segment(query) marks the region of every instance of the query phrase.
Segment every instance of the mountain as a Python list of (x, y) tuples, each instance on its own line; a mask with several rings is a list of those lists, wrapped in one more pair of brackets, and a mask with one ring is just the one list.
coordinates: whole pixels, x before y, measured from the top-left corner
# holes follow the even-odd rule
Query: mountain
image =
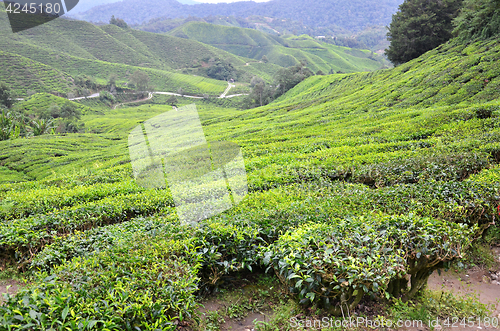
[(283, 37), (267, 34), (256, 30), (218, 25), (193, 21), (185, 24), (169, 32), (170, 35), (193, 40), (208, 44), (239, 56), (260, 60), (265, 56), (269, 62), (280, 66), (287, 67), (297, 64), (301, 61), (306, 61), (308, 67), (315, 72), (321, 71), (325, 73), (332, 72), (352, 72), (379, 69), (390, 65), (384, 58), (368, 51), (355, 50), (343, 47), (326, 44), (306, 35), (298, 36), (289, 35)]
[(154, 18), (161, 17), (175, 18), (193, 16), (197, 17), (218, 16), (225, 16), (246, 17), (254, 15), (293, 20), (300, 22), (304, 25), (317, 28), (321, 27), (328, 28), (340, 28), (351, 31), (359, 31), (369, 26), (378, 25), (387, 25), (403, 0), (317, 0), (313, 2), (301, 0), (277, 0), (261, 3), (246, 1), (231, 3), (184, 5), (174, 0), (146, 0), (139, 2), (131, 0), (124, 0), (120, 2), (96, 7), (75, 17), (89, 21), (98, 22), (108, 22), (112, 15), (123, 19), (130, 24), (140, 24)]

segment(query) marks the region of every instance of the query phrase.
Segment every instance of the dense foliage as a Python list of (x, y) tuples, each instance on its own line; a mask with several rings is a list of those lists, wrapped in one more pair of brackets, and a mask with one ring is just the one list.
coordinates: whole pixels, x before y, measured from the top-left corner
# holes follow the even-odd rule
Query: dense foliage
[(121, 28), (128, 28), (128, 24), (122, 19), (118, 18), (115, 18), (113, 14), (109, 22), (109, 23), (117, 26)]
[(454, 32), (460, 40), (465, 41), (478, 38), (485, 39), (498, 35), (500, 32), (500, 3), (495, 0), (481, 0), (475, 1), (469, 0), (465, 0), (464, 5), (460, 14), (455, 21), (456, 28)]
[(424, 0), (407, 0), (399, 6), (399, 11), (393, 17), (387, 34), (390, 45), (385, 53), (391, 62), (395, 64), (399, 64), (407, 62), (444, 43), (452, 38), (453, 24), (453, 20), (458, 14), (462, 4), (462, 0), (446, 0), (442, 1)]
[(0, 107), (4, 107), (9, 108), (13, 103), (13, 95), (11, 90), (9, 86), (3, 82), (0, 82)]
[(274, 89), (271, 85), (267, 85), (264, 81), (258, 77), (255, 77), (251, 82), (252, 87), (253, 87), (251, 92), (247, 98), (246, 103), (247, 107), (267, 105), (275, 99), (294, 87), (307, 78), (314, 74), (305, 66), (305, 63), (301, 63), (291, 67), (278, 70), (274, 77)]

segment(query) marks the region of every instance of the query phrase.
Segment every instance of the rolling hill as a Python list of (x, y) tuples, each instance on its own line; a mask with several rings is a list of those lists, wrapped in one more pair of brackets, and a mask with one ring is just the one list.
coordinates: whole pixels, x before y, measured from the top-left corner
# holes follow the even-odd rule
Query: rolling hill
[[(500, 29), (492, 37), (476, 36), (465, 41), (454, 39), (398, 67), (377, 71), (311, 76), (268, 105), (251, 109), (239, 109), (226, 100), (199, 99), (195, 103), (208, 150), (222, 140), (240, 145), (243, 162), (249, 190), (244, 199), (218, 215), (188, 225), (178, 217), (178, 203), (170, 188), (144, 188), (135, 182), (129, 147), (129, 133), (147, 120), (168, 112), (182, 116), (186, 105), (193, 109), (192, 100), (180, 97), (175, 108), (167, 102), (167, 96), (159, 95), (139, 106), (110, 109), (82, 101), (82, 114), (88, 133), (72, 134), (51, 134), (0, 141), (0, 174), (7, 177), (0, 186), (0, 268), (4, 275), (14, 275), (26, 281), (18, 294), (6, 297), (0, 308), (0, 327), (48, 329), (54, 325), (67, 330), (218, 330), (223, 323), (262, 312), (272, 312), (267, 320), (254, 326), (268, 330), (287, 329), (297, 317), (310, 321), (322, 316), (345, 325), (350, 316), (372, 314), (378, 321), (425, 317), (424, 324), (471, 313), (485, 322), (493, 312), (469, 296), (453, 296), (442, 289), (432, 293), (425, 288), (432, 273), (494, 258), (486, 253), (490, 244), (500, 244), (499, 210), (500, 190)], [(227, 196), (217, 187), (222, 181), (202, 182), (209, 193), (203, 197), (207, 209)], [(274, 38), (258, 41), (274, 47), (314, 46), (314, 39), (289, 37), (286, 46)], [(29, 108), (42, 104), (67, 102), (61, 97), (37, 94), (19, 104)], [(88, 56), (82, 60), (132, 68), (137, 67), (89, 58), (101, 54), (82, 45)], [(224, 173), (225, 187), (233, 174), (214, 160), (209, 171)], [(260, 36), (249, 33), (242, 37), (244, 49)], [(187, 196), (186, 203), (198, 207), (199, 196)], [(198, 162), (200, 155), (185, 153), (181, 157)], [(494, 0), (487, 0), (496, 16), (499, 11)], [(148, 73), (168, 71), (145, 67)]]
[[(114, 74), (120, 87), (125, 88), (131, 74), (137, 70), (141, 70), (149, 75), (154, 88), (163, 91), (176, 91), (181, 87), (186, 93), (197, 94), (221, 95), (227, 83), (208, 78), (206, 71), (211, 61), (219, 59), (230, 64), (235, 68), (239, 81), (248, 83), (255, 75), (272, 82), (272, 76), (280, 67), (292, 65), (303, 59), (311, 63), (311, 69), (319, 68), (327, 72), (332, 68), (336, 71), (350, 72), (354, 71), (375, 70), (382, 65), (376, 60), (371, 60), (368, 53), (357, 52), (361, 57), (351, 56), (345, 52), (352, 52), (347, 49), (337, 50), (340, 56), (324, 48), (303, 53), (298, 48), (308, 46), (294, 41), (275, 38), (256, 31), (239, 29), (233, 31), (236, 38), (249, 34), (247, 41), (250, 46), (261, 42), (274, 48), (263, 52), (250, 52), (238, 51), (236, 55), (219, 48), (193, 40), (167, 35), (157, 34), (131, 29), (123, 29), (113, 25), (96, 26), (87, 22), (59, 19), (27, 31), (15, 34), (7, 30), (9, 24), (4, 10), (0, 9), (0, 30), (5, 31), (0, 37), (0, 48), (8, 61), (0, 62), (0, 79), (12, 86), (19, 98), (31, 92), (45, 92), (63, 95), (70, 93), (78, 95), (82, 93), (80, 88), (72, 82), (78, 76), (85, 75), (91, 77), (101, 86), (106, 85), (110, 76)], [(206, 24), (197, 28), (209, 33), (213, 32), (213, 26)], [(260, 63), (260, 58), (266, 53), (271, 57), (270, 63)], [(19, 67), (23, 75), (11, 75)], [(292, 44), (293, 48), (281, 47), (281, 43)], [(331, 59), (332, 66), (325, 63)], [(316, 54), (327, 53), (324, 57)], [(310, 43), (316, 45), (311, 39)]]
[(355, 50), (343, 47), (322, 43), (307, 35), (297, 36), (290, 35), (281, 37), (276, 35), (272, 35), (251, 29), (232, 27), (210, 24), (202, 22), (189, 22), (169, 32), (170, 35), (193, 40), (208, 44), (239, 56), (260, 60), (265, 55), (270, 63), (285, 67), (295, 65), (304, 59), (307, 63), (307, 67), (316, 72), (320, 70), (325, 73), (332, 72), (354, 72), (368, 70), (377, 70), (391, 65), (383, 57), (366, 50)]
[(234, 67), (242, 81), (249, 81), (255, 74), (269, 79), (278, 68), (270, 64), (260, 64), (256, 66), (246, 66), (250, 59), (242, 58), (210, 46), (184, 39), (129, 29), (122, 29), (113, 25), (98, 27), (87, 22), (59, 19), (27, 31), (15, 34), (9, 31), (9, 24), (4, 10), (0, 8), (0, 29), (5, 32), (0, 35), (0, 46), (6, 60), (0, 62), (0, 80), (12, 86), (19, 97), (25, 96), (28, 90), (53, 93), (64, 95), (68, 93), (78, 93), (78, 87), (73, 84), (73, 80), (80, 75), (86, 75), (95, 79), (98, 84), (105, 85), (112, 74), (116, 75), (118, 83), (122, 86), (129, 81), (130, 75), (138, 69), (148, 73), (154, 88), (165, 91), (176, 91), (181, 88), (188, 93), (218, 95), (225, 90), (227, 83), (208, 78), (201, 63), (205, 59), (223, 59)]

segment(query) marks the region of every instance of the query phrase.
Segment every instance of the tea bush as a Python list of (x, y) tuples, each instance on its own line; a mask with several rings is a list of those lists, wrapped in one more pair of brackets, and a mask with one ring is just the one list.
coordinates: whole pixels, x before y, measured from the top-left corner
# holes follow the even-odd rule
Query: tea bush
[(27, 328), (46, 329), (55, 328), (71, 330), (175, 330), (178, 322), (191, 317), (197, 306), (193, 294), (197, 289), (197, 273), (199, 256), (195, 251), (191, 240), (172, 240), (167, 238), (134, 236), (126, 245), (117, 245), (97, 253), (85, 259), (77, 258), (55, 269), (53, 275), (39, 274), (36, 285), (28, 289), (22, 290), (15, 296), (7, 296), (6, 302), (0, 308), (0, 324), (3, 328), (11, 329), (20, 323)]
[[(432, 219), (410, 216), (386, 216), (382, 215), (347, 219), (335, 219), (328, 223), (306, 223), (285, 233), (275, 242), (262, 250), (264, 263), (274, 270), (282, 282), (287, 283), (298, 296), (302, 303), (320, 302), (335, 314), (340, 314), (342, 304), (345, 310), (355, 308), (364, 295), (376, 294), (385, 297), (405, 295), (408, 299), (415, 295), (427, 281), (428, 276), (436, 269), (444, 267), (449, 262), (462, 257), (472, 240), (474, 232), (474, 228)], [(411, 284), (407, 290), (409, 279)]]

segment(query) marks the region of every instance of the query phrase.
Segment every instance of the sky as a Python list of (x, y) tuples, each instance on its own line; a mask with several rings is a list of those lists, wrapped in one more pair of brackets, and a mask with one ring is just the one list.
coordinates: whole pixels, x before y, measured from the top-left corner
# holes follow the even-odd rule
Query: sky
[[(196, 0), (194, 1), (205, 3), (217, 3), (228, 2), (226, 3), (235, 2), (243, 1), (247, 1), (249, 0)], [(249, 1), (259, 2), (266, 2), (271, 0), (251, 0)]]

